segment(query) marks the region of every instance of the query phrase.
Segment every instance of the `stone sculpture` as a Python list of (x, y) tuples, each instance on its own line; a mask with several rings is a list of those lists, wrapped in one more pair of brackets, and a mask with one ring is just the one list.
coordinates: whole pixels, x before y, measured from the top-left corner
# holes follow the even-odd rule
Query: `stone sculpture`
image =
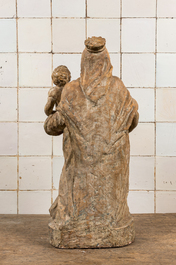
[(133, 99), (121, 80), (118, 77), (112, 76), (112, 67), (109, 55), (105, 45), (105, 39), (98, 37), (87, 38), (85, 42), (86, 47), (82, 54), (81, 65), (81, 77), (71, 82), (66, 84), (62, 91), (60, 102), (57, 106), (56, 111), (51, 113), (45, 122), (44, 127), (47, 134), (52, 135), (59, 135), (63, 133), (63, 149), (65, 162), (60, 179), (59, 190), (59, 194), (50, 209), (50, 214), (53, 219), (49, 225), (50, 235), (50, 242), (53, 246), (61, 248), (88, 248), (117, 247), (127, 245), (134, 241), (135, 233), (133, 220), (129, 212), (127, 201), (127, 197), (129, 189), (129, 163), (130, 153), (129, 134), (137, 125), (139, 116), (137, 102)]
[(55, 105), (56, 109), (61, 99), (61, 95), (64, 85), (69, 82), (71, 78), (71, 76), (70, 72), (66, 66), (61, 65), (54, 69), (53, 73), (52, 74), (52, 78), (53, 82), (56, 86), (55, 87), (50, 89), (48, 93), (48, 100), (45, 106), (45, 108), (44, 110), (46, 115), (49, 116), (49, 115), (54, 113), (53, 108)]

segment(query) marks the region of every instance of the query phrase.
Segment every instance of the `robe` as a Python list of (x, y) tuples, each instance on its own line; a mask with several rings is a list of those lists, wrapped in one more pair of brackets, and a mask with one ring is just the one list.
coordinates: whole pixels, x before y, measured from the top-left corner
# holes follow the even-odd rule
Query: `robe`
[[(110, 234), (112, 230), (127, 226), (132, 222), (127, 203), (127, 199), (129, 188), (129, 163), (130, 155), (129, 132), (136, 126), (138, 121), (137, 102), (133, 99), (121, 80), (118, 77), (112, 76), (112, 67), (109, 60), (105, 66), (104, 62), (99, 68), (95, 65), (90, 68), (98, 69), (101, 68), (98, 74), (93, 78), (95, 82), (87, 79), (85, 72), (89, 70), (90, 65), (87, 67), (83, 66), (81, 78), (66, 84), (63, 90), (60, 102), (55, 113), (49, 116), (45, 123), (45, 131), (51, 135), (60, 135), (63, 131), (63, 150), (65, 161), (60, 179), (59, 190), (59, 194), (50, 209), (51, 215), (60, 230), (65, 229), (65, 237), (69, 240), (69, 235), (72, 239), (77, 240), (79, 236), (83, 238), (88, 235), (93, 241), (94, 235), (98, 241), (97, 234), (103, 234), (105, 229)], [(82, 58), (89, 56), (87, 50)], [(108, 56), (106, 50), (104, 57)], [(107, 238), (107, 233), (102, 236)], [(95, 226), (98, 230), (95, 234)], [(107, 61), (103, 57), (103, 62)], [(70, 230), (70, 235), (66, 232)]]

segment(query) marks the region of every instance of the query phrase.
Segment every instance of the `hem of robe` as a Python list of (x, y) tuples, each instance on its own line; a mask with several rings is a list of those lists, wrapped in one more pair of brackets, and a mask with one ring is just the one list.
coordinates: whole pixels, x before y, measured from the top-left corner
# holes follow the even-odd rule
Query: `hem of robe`
[(55, 247), (60, 248), (99, 248), (116, 247), (120, 247), (125, 246), (130, 244), (134, 241), (135, 237), (135, 231), (133, 218), (130, 214), (127, 220), (119, 227), (114, 224), (112, 225), (108, 224), (102, 225), (96, 224), (93, 220), (89, 222), (85, 220), (78, 222), (78, 220), (70, 220), (64, 224), (59, 223), (54, 220), (49, 224), (50, 243)]

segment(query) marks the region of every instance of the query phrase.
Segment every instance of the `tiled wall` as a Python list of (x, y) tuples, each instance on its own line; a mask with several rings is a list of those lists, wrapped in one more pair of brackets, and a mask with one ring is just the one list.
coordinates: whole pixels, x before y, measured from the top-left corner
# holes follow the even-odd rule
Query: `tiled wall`
[(43, 110), (47, 97), (47, 93), (51, 85), (51, 71), (60, 64), (66, 64), (72, 73), (72, 79), (79, 77), (81, 53), (84, 48), (84, 41), (87, 36), (100, 35), (106, 38), (108, 48), (114, 68), (114, 74), (122, 78), (132, 95), (139, 103), (140, 121), (139, 126), (130, 134), (131, 144), (130, 185), (129, 202), (131, 213), (151, 213), (176, 212), (176, 70), (176, 0), (50, 0), (0, 0), (0, 142), (0, 213), (48, 213), (48, 208), (57, 194), (59, 179), (63, 163), (62, 148), (62, 137), (51, 137), (45, 134), (43, 127), (45, 116)]

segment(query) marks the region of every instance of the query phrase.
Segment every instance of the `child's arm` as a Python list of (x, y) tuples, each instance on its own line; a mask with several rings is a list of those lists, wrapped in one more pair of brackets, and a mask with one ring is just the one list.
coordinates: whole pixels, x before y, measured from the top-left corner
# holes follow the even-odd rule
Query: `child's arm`
[(53, 109), (55, 102), (54, 98), (50, 97), (48, 97), (48, 100), (45, 106), (44, 110), (46, 115), (48, 116), (53, 113)]
[(50, 89), (48, 93), (48, 100), (45, 106), (44, 110), (46, 115), (48, 116), (53, 113), (54, 113), (53, 108), (56, 103), (56, 107), (60, 101), (61, 97), (62, 89), (64, 88), (60, 87), (55, 86), (57, 87), (55, 87)]

